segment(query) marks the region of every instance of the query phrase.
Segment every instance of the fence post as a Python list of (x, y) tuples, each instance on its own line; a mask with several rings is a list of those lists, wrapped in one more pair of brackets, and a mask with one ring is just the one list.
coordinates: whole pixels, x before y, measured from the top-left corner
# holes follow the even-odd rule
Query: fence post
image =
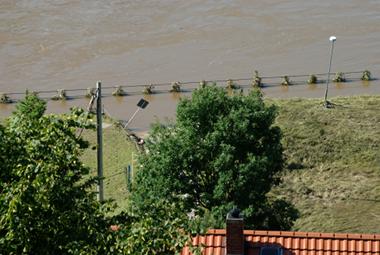
[(128, 166), (125, 170), (126, 172), (126, 176), (127, 188), (128, 192), (131, 192), (131, 167), (129, 164)]

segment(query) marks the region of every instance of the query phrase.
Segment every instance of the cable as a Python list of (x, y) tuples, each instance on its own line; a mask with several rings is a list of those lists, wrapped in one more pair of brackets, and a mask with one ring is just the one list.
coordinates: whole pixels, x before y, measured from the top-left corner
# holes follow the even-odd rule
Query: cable
[(111, 178), (119, 175), (125, 173), (124, 171), (120, 171), (120, 172), (115, 173), (105, 178)]

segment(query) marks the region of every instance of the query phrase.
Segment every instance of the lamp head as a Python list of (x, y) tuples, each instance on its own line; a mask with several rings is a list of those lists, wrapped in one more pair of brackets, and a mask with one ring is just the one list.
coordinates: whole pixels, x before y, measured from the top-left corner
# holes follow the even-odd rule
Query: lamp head
[(330, 36), (329, 40), (332, 42), (335, 42), (337, 38), (334, 36)]

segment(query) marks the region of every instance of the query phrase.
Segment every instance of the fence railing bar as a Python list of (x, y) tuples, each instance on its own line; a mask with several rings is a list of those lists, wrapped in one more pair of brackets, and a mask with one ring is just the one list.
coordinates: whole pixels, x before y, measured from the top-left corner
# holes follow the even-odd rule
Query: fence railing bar
[[(173, 83), (167, 82), (163, 83), (139, 84), (134, 84), (114, 86), (106, 86), (102, 88), (106, 90), (109, 89), (114, 89), (118, 87), (125, 88), (141, 88), (146, 87), (151, 85), (154, 87), (169, 86)], [(204, 81), (208, 82), (225, 83), (230, 80), (235, 81), (252, 81), (253, 77), (248, 78), (243, 78), (220, 79), (206, 80)], [(34, 91), (32, 90), (30, 91), (39, 94), (50, 94), (57, 93), (60, 89), (53, 90), (38, 90)], [(286, 75), (277, 75), (275, 76), (260, 76), (265, 84), (265, 80), (272, 79), (281, 79)], [(72, 92), (87, 91), (89, 88), (78, 88), (74, 89), (62, 89), (67, 92)], [(197, 85), (202, 81), (185, 81), (180, 83), (180, 85)], [(290, 78), (296, 78), (309, 77), (312, 73), (309, 74), (287, 75)], [(365, 71), (351, 71), (347, 72), (341, 72), (346, 75), (357, 74), (363, 73)], [(27, 92), (4, 92), (4, 94), (11, 95), (23, 95)], [(327, 76), (328, 73), (316, 73), (313, 75), (320, 76)], [(334, 74), (337, 72), (330, 72), (330, 74)], [(127, 94), (133, 93), (135, 92), (127, 92)], [(88, 87), (91, 88), (93, 87)]]

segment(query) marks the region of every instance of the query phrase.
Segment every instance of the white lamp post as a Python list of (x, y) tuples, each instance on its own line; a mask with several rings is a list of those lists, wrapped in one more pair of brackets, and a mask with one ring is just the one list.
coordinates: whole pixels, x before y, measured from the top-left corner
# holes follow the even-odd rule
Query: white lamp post
[(329, 39), (332, 44), (331, 43), (331, 48), (330, 59), (328, 71), (326, 84), (325, 97), (324, 96), (325, 103), (325, 107), (329, 108), (331, 105), (330, 106), (330, 102), (327, 101), (328, 89), (329, 82), (330, 78), (330, 74), (332, 61), (334, 46), (334, 44), (337, 38), (334, 36), (330, 36), (330, 38)]

